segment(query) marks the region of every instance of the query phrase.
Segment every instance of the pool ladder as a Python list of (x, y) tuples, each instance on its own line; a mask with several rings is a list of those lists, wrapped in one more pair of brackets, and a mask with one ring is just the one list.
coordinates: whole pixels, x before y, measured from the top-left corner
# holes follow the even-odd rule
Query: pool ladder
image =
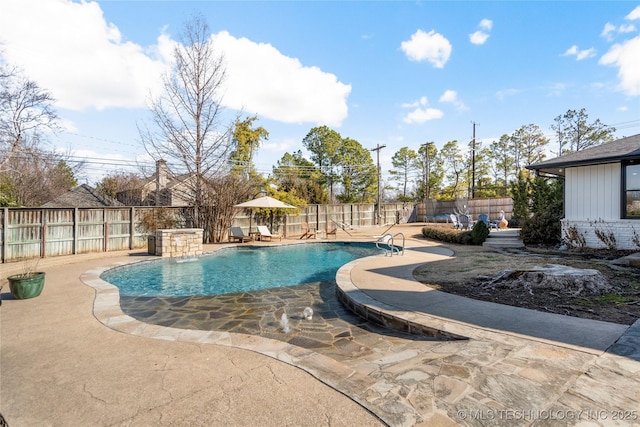
[[(394, 253), (404, 255), (405, 245), (405, 235), (401, 232), (394, 235), (390, 234), (386, 234), (380, 237), (376, 242), (376, 247), (385, 251), (385, 256), (388, 252), (391, 257)], [(400, 246), (395, 244), (395, 240), (398, 236), (402, 237), (402, 243)], [(387, 247), (381, 247), (380, 245), (383, 245)]]

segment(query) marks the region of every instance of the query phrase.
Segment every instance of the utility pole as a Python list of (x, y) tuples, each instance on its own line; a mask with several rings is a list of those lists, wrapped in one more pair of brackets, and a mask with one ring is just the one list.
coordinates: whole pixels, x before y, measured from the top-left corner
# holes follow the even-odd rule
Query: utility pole
[(555, 117), (558, 124), (557, 129), (559, 146), (558, 157), (562, 156), (562, 150), (563, 144), (562, 135), (562, 131), (561, 127), (562, 125), (561, 120), (561, 116)]
[(371, 151), (376, 151), (377, 157), (377, 205), (376, 224), (380, 225), (381, 213), (381, 189), (380, 185), (381, 177), (381, 171), (380, 164), (379, 153), (381, 149), (386, 147), (386, 145), (377, 144), (377, 147), (370, 150)]
[(480, 125), (475, 122), (472, 122), (473, 128), (472, 152), (472, 173), (471, 194), (471, 198), (474, 199), (475, 197), (475, 164), (476, 142), (476, 125)]

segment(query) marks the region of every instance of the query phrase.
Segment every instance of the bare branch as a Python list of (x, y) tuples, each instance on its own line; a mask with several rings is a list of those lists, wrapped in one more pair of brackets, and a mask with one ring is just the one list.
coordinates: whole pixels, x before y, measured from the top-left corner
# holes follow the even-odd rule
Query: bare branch
[(186, 23), (180, 38), (181, 43), (175, 47), (173, 55), (174, 63), (172, 70), (163, 78), (164, 93), (149, 102), (149, 109), (152, 116), (151, 125), (139, 128), (141, 138), (147, 151), (157, 160), (162, 159), (171, 164), (176, 164), (193, 178), (189, 180), (194, 196), (194, 205), (198, 211), (205, 201), (204, 180), (218, 175), (227, 168), (233, 120), (226, 126), (222, 126), (223, 110), (221, 103), (221, 89), (225, 76), (224, 58), (216, 52), (210, 37), (208, 26), (202, 17), (198, 16)]
[(39, 87), (37, 83), (19, 76), (17, 69), (5, 67), (0, 72), (0, 172), (4, 169), (11, 158), (22, 151), (31, 142), (40, 142), (40, 136), (43, 130), (58, 131), (57, 122), (58, 118), (52, 107), (54, 100), (49, 92)]

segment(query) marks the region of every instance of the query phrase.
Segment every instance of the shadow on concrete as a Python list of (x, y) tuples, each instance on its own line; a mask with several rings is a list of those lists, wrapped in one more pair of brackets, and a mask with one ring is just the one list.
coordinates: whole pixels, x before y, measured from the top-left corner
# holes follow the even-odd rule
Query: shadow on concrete
[(436, 316), (472, 326), (528, 336), (603, 351), (613, 345), (625, 332), (630, 326), (573, 317), (476, 300), (435, 290), (414, 280), (412, 276), (413, 270), (424, 263), (417, 263), (391, 267), (366, 269), (367, 273), (379, 276), (380, 282), (392, 278), (413, 280), (413, 287), (392, 286), (387, 289), (359, 289), (378, 302), (390, 305), (402, 310)]

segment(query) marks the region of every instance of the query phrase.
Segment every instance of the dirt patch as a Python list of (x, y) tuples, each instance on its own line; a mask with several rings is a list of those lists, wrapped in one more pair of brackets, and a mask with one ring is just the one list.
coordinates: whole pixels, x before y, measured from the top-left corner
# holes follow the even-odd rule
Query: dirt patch
[[(589, 254), (582, 254), (552, 251), (541, 248), (496, 251), (495, 249), (473, 246), (448, 245), (456, 254), (449, 259), (426, 264), (417, 268), (414, 272), (415, 279), (442, 291), (471, 298), (542, 311), (621, 324), (633, 324), (640, 316), (640, 269), (617, 265), (610, 261), (623, 254), (594, 252)], [(497, 283), (492, 286), (487, 286), (488, 279), (496, 277), (505, 270), (523, 270), (549, 264), (559, 264), (581, 269), (597, 269), (605, 278), (611, 287), (605, 293), (597, 294), (582, 292), (578, 295), (551, 289), (534, 289), (524, 286), (508, 286)]]

